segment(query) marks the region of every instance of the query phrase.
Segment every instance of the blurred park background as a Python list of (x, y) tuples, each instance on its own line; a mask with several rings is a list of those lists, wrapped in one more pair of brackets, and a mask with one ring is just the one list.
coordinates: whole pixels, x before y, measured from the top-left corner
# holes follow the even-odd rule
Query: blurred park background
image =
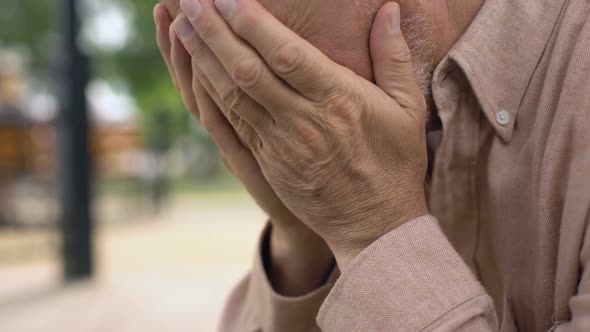
[(0, 0), (0, 332), (56, 331), (214, 331), (227, 293), (249, 268), (258, 234), (264, 223), (264, 217), (238, 183), (223, 167), (213, 145), (201, 127), (186, 112), (172, 84), (156, 46), (152, 10), (157, 0)]

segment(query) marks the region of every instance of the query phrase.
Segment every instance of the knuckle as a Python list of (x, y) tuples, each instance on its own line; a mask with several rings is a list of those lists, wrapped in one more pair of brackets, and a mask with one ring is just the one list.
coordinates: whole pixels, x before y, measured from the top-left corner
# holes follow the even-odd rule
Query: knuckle
[(270, 55), (270, 63), (272, 67), (277, 73), (285, 75), (294, 75), (300, 72), (303, 67), (303, 57), (300, 50), (296, 46), (289, 43), (284, 43), (273, 50)]
[(195, 78), (199, 81), (204, 78), (204, 75), (201, 70), (198, 64), (198, 59), (194, 57), (191, 60), (191, 65)]
[(215, 91), (213, 88), (211, 83), (201, 69), (194, 59), (193, 60), (193, 91), (196, 91), (195, 87), (201, 88), (205, 90), (211, 97)]
[(313, 151), (317, 151), (324, 147), (326, 140), (325, 133), (324, 135), (325, 128), (321, 128), (321, 126), (316, 125), (309, 123), (300, 123), (297, 127), (298, 132), (304, 140), (307, 146)]
[(398, 64), (402, 63), (404, 64), (411, 63), (412, 61), (412, 55), (410, 49), (406, 46), (400, 46), (395, 48), (394, 48), (391, 53), (389, 58), (394, 64)]
[(165, 5), (169, 12), (173, 17), (181, 12), (180, 4), (178, 1), (172, 0), (162, 0), (161, 3)]
[(237, 85), (230, 83), (218, 90), (222, 92), (220, 92), (220, 100), (224, 107), (228, 110), (234, 111), (244, 100), (245, 96), (241, 89)]
[(236, 132), (245, 144), (247, 147), (251, 148), (255, 147), (255, 142), (256, 134), (253, 128), (236, 113), (231, 111), (230, 111), (228, 115), (228, 119), (234, 128)]
[(200, 98), (201, 98), (204, 88), (197, 74), (195, 73), (194, 72), (192, 79), (192, 90), (194, 95), (197, 100)]
[(406, 109), (412, 110), (411, 114), (419, 114), (420, 116), (424, 116), (428, 109), (428, 105), (424, 96), (420, 90), (417, 88), (413, 90), (403, 93), (399, 93), (396, 97), (396, 102), (401, 106)]
[(233, 17), (232, 28), (238, 35), (242, 35), (251, 31), (255, 29), (260, 24), (260, 20), (258, 16), (257, 16), (255, 12), (247, 11), (242, 11), (241, 15), (237, 15)]
[(228, 121), (233, 125), (239, 130), (243, 132), (244, 126), (244, 124), (240, 116), (234, 111), (230, 111), (232, 110), (228, 111)]
[(204, 20), (200, 23), (199, 28), (199, 35), (202, 40), (206, 43), (213, 41), (218, 34), (220, 30), (218, 24), (208, 21)]
[(330, 113), (335, 115), (337, 118), (341, 118), (348, 119), (354, 114), (358, 112), (358, 108), (357, 103), (351, 96), (347, 95), (342, 97), (337, 98), (333, 98), (328, 101), (330, 103), (328, 107), (330, 109)]
[(238, 60), (232, 71), (232, 78), (241, 86), (248, 89), (252, 89), (256, 88), (259, 84), (261, 80), (263, 70), (261, 64), (255, 59), (247, 58), (245, 59)]
[(334, 117), (334, 120), (338, 120), (338, 122), (352, 123), (356, 123), (361, 112), (362, 105), (352, 92), (343, 89), (339, 89), (329, 94), (325, 99), (320, 102), (320, 108), (324, 110), (326, 114)]
[(193, 60), (193, 66), (196, 66), (195, 60), (199, 59), (207, 55), (209, 51), (208, 47), (205, 44), (196, 34), (188, 44), (189, 46), (190, 44), (188, 51), (191, 56), (192, 56)]
[(227, 118), (229, 122), (244, 142), (248, 145), (252, 142), (251, 138), (253, 134), (253, 128), (249, 126), (245, 120), (241, 118), (239, 114), (233, 111), (228, 111)]

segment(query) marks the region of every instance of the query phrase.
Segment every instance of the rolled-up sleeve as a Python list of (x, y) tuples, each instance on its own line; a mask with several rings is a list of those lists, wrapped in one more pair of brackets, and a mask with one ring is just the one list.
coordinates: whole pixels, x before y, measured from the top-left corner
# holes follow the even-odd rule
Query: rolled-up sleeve
[(486, 293), (484, 289), (445, 237), (436, 219), (431, 216), (424, 216), (408, 223), (389, 233), (377, 241), (358, 256), (336, 283), (319, 312), (318, 322), (323, 331), (419, 331), (432, 330), (455, 331), (498, 331), (497, 318), (492, 300)]
[(275, 331), (321, 331), (316, 322), (319, 309), (329, 293), (338, 277), (339, 273), (335, 268), (325, 285), (306, 295), (299, 297), (285, 297), (275, 292), (268, 278), (263, 261), (263, 249), (270, 230), (267, 228), (260, 239), (255, 262), (252, 270), (235, 288), (228, 299), (220, 326), (220, 331), (224, 332)]

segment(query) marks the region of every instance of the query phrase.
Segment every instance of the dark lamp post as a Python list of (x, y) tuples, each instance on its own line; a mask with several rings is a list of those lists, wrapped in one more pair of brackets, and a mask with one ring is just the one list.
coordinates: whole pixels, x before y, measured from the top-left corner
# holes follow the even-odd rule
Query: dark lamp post
[(91, 207), (91, 172), (90, 129), (85, 91), (89, 78), (89, 62), (85, 54), (81, 51), (78, 43), (80, 27), (78, 12), (79, 0), (64, 0), (62, 14), (62, 29), (63, 43), (60, 61), (60, 73), (59, 82), (61, 106), (58, 122), (59, 175), (60, 179), (61, 224), (63, 237), (63, 245), (62, 249), (64, 274), (66, 280), (74, 280), (90, 277), (93, 272), (92, 218)]

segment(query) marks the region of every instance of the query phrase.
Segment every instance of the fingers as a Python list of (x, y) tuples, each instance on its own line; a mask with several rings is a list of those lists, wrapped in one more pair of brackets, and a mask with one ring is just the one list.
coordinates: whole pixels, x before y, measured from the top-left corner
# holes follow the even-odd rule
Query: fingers
[[(200, 2), (193, 0), (183, 0), (181, 3), (201, 39), (215, 55), (233, 81), (246, 93), (272, 113), (280, 113), (293, 108), (293, 103), (304, 100), (271, 71), (263, 60), (254, 49), (235, 34), (219, 15), (211, 0), (204, 0)], [(185, 39), (185, 43), (190, 41)]]
[(232, 156), (232, 158), (226, 158), (228, 165), (234, 172), (238, 169), (232, 161), (234, 157), (246, 164), (253, 163), (253, 157), (250, 152), (240, 141), (231, 125), (222, 113), (210, 95), (217, 94), (211, 86), (209, 93), (204, 89), (198, 78), (202, 73), (198, 72), (193, 75), (193, 60), (177, 36), (174, 24), (170, 30), (170, 35), (167, 39), (171, 41), (170, 46), (170, 62), (171, 66), (178, 75), (178, 87), (181, 92), (184, 103), (189, 110), (201, 123), (215, 142), (222, 154), (228, 156)]
[[(203, 89), (211, 98), (215, 102), (221, 113), (221, 109), (224, 107), (217, 93), (211, 83), (203, 73), (199, 67), (196, 59), (192, 57), (193, 79), (193, 87), (197, 86), (199, 88)], [(197, 93), (194, 94), (198, 97)]]
[(195, 75), (195, 95), (199, 103), (203, 127), (207, 130), (216, 144), (223, 159), (226, 165), (240, 180), (250, 192), (256, 193), (255, 197), (261, 199), (261, 202), (273, 202), (278, 199), (266, 180), (254, 155), (239, 139), (232, 126), (221, 112), (213, 99), (207, 91), (201, 85)]
[[(197, 111), (193, 113), (193, 114), (202, 125), (201, 113), (201, 110), (198, 105), (199, 103), (199, 98), (203, 93), (204, 90), (206, 95), (206, 91), (193, 71), (192, 80), (192, 87), (193, 95), (197, 104)], [(191, 68), (193, 68), (192, 66), (191, 64)]]
[[(215, 5), (236, 34), (242, 38), (249, 44), (253, 46), (263, 58), (273, 72), (283, 79), (292, 87), (308, 98), (315, 101), (321, 101), (335, 89), (341, 86), (342, 81), (351, 77), (351, 71), (335, 63), (312, 45), (282, 24), (255, 0), (216, 0)], [(212, 0), (201, 0), (207, 2)]]
[(157, 43), (173, 81), (176, 88), (179, 89), (178, 84), (176, 80), (176, 76), (173, 68), (171, 64), (171, 41), (169, 35), (170, 27), (172, 23), (172, 19), (170, 16), (168, 11), (165, 6), (161, 4), (157, 4), (154, 9), (154, 19), (156, 24), (157, 38)]
[(179, 4), (179, 0), (159, 0), (159, 2), (167, 8), (168, 12), (172, 18), (174, 18), (178, 16), (181, 12), (181, 10)]
[[(236, 113), (245, 120), (262, 135), (275, 122), (266, 109), (262, 107), (246, 94), (240, 88), (232, 79), (216, 56), (201, 39), (185, 16), (182, 15), (175, 21), (174, 26), (179, 30), (179, 34), (184, 35), (184, 44), (188, 46), (192, 51), (191, 53), (199, 68), (204, 74), (219, 96), (220, 100), (223, 105), (223, 111), (232, 111)], [(188, 30), (192, 29), (193, 32), (189, 32), (180, 33), (180, 31)], [(227, 112), (226, 116), (231, 116)]]
[[(202, 71), (198, 64), (197, 59), (193, 58), (193, 85), (197, 100), (199, 95), (196, 91), (203, 91), (214, 101), (220, 116), (224, 116), (233, 128), (241, 142), (246, 146), (254, 150), (261, 146), (261, 136), (247, 121), (232, 110), (228, 110), (222, 101), (218, 93), (207, 77)], [(261, 106), (258, 105), (250, 99), (251, 103), (247, 105), (242, 105), (243, 108), (259, 108)], [(260, 111), (257, 109), (253, 110), (256, 111)]]
[(170, 30), (169, 40), (171, 41), (171, 49), (170, 56), (171, 66), (175, 71), (177, 79), (177, 86), (180, 91), (184, 103), (188, 110), (198, 119), (200, 119), (199, 109), (193, 92), (192, 65), (191, 67), (192, 59), (178, 38), (173, 26)]
[[(228, 116), (224, 110), (224, 106), (216, 90), (198, 66), (195, 59), (193, 57), (193, 89), (194, 89), (196, 98), (198, 99), (200, 95), (207, 96), (207, 99), (213, 102), (212, 104), (217, 112), (216, 116), (220, 116), (224, 118), (224, 121), (228, 123), (234, 132), (236, 136), (245, 147), (249, 146), (246, 142), (236, 130), (235, 127), (239, 127), (250, 126), (243, 120), (239, 119), (240, 123), (231, 123)], [(251, 131), (255, 131), (252, 128)]]
[(231, 126), (236, 135), (242, 144), (251, 150), (255, 150), (262, 145), (259, 135), (249, 123), (233, 111), (224, 109), (225, 107), (221, 101), (217, 92), (211, 83), (198, 67), (193, 67), (195, 74), (195, 80), (199, 82), (200, 84), (215, 103), (219, 112), (219, 115), (224, 117)]
[(394, 2), (389, 2), (382, 7), (376, 16), (371, 35), (370, 46), (374, 69), (376, 84), (405, 109), (409, 109), (420, 113), (426, 111), (426, 106), (423, 95), (417, 82), (412, 61), (410, 50), (401, 31), (400, 24), (400, 7)]
[(218, 147), (221, 153), (226, 156), (232, 156), (232, 158), (226, 158), (230, 168), (234, 171), (236, 171), (234, 163), (230, 161), (237, 158), (239, 160), (252, 158), (251, 153), (240, 141), (231, 125), (218, 107), (213, 99), (200, 83), (195, 75), (193, 86), (194, 86), (194, 93), (199, 105), (201, 112), (201, 123)]

